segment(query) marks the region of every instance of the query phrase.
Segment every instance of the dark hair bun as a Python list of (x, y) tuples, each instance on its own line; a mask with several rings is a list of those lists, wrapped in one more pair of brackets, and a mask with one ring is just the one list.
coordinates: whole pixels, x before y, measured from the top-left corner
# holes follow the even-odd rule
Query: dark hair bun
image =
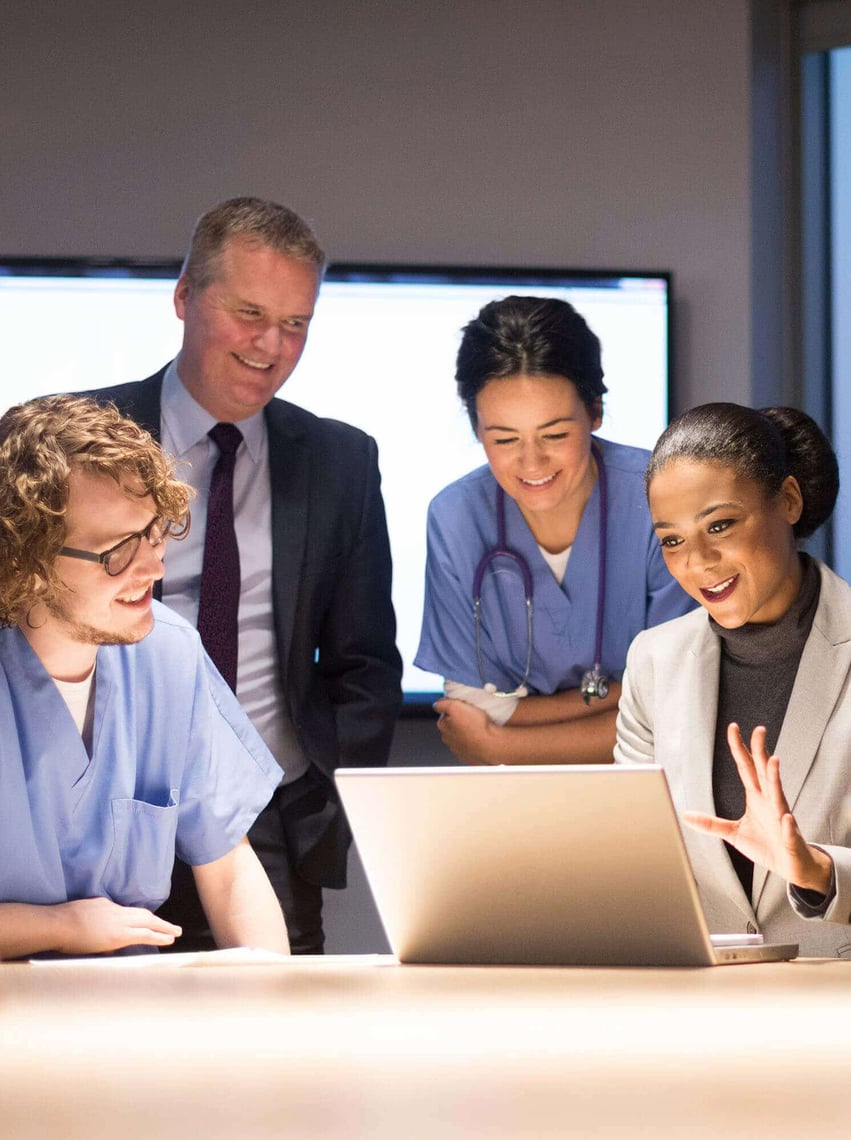
[(782, 434), (790, 473), (797, 479), (803, 496), (803, 512), (794, 529), (796, 537), (803, 539), (814, 533), (832, 514), (839, 491), (839, 472), (837, 459), (830, 442), (815, 421), (805, 413), (795, 408), (781, 406), (762, 409), (763, 414), (773, 422)]
[(838, 463), (830, 442), (813, 419), (803, 412), (789, 407), (754, 409), (733, 403), (719, 402), (697, 406), (683, 413), (669, 424), (655, 445), (644, 477), (648, 488), (655, 475), (671, 462), (685, 459), (728, 466), (741, 477), (757, 483), (769, 497), (778, 494), (785, 479), (791, 474), (798, 481), (803, 497), (802, 515), (792, 529), (797, 540), (807, 538), (830, 517), (837, 497), (839, 485)]

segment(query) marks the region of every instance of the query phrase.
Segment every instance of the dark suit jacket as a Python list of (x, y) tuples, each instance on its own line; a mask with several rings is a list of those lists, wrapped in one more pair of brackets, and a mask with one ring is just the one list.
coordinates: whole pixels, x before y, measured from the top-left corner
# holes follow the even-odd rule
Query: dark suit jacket
[[(349, 833), (332, 779), (337, 766), (373, 766), (387, 763), (394, 725), (401, 702), (401, 661), (395, 645), (395, 619), (390, 598), (391, 560), (374, 439), (352, 426), (316, 416), (276, 397), (265, 409), (269, 446), (273, 545), (272, 590), (278, 661), (289, 716), (304, 753), (327, 796), (326, 809), (302, 829), (297, 860), (302, 877), (323, 886), (344, 887)], [(110, 401), (159, 439), (163, 369), (149, 379), (85, 393), (102, 402)]]

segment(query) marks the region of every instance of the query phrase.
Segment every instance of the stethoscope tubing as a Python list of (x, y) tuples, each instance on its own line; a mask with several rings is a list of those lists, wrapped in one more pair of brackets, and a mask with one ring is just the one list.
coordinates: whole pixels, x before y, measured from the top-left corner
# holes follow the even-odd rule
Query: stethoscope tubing
[[(525, 557), (518, 551), (508, 546), (506, 539), (505, 492), (497, 485), (496, 503), (497, 544), (483, 555), (475, 569), (472, 586), (477, 666), (481, 684), (490, 691), (503, 696), (524, 696), (528, 691), (527, 685), (531, 671), (533, 640), (532, 622), (533, 614), (533, 576)], [(490, 566), (497, 558), (506, 558), (515, 563), (523, 582), (527, 631), (527, 652), (523, 676), (517, 687), (512, 692), (500, 692), (491, 684), (485, 684), (481, 655), (481, 610), (483, 581)], [(598, 551), (598, 588), (595, 633), (595, 661), (593, 674), (602, 680), (601, 667), (606, 585), (607, 555), (608, 489), (606, 468), (601, 448), (597, 440), (592, 438), (591, 448), (597, 464), (600, 499), (600, 517)]]
[(598, 553), (598, 589), (595, 640), (594, 669), (599, 672), (601, 665), (607, 566), (608, 485), (606, 468), (601, 449), (597, 441), (592, 439), (592, 449), (597, 463), (600, 498), (600, 519)]

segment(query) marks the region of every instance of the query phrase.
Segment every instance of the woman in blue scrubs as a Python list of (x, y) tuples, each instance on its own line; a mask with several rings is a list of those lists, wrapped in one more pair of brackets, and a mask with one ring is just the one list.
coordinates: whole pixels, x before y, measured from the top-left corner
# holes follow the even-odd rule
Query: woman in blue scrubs
[[(602, 422), (604, 386), (599, 340), (569, 303), (554, 299), (510, 297), (489, 303), (465, 328), (455, 368), (458, 390), (489, 463), (445, 488), (430, 504), (424, 618), (416, 665), (444, 676), (446, 697), (436, 703), (443, 740), (458, 758), (469, 764), (611, 762), (615, 736), (615, 715), (627, 648), (638, 631), (686, 612), (693, 604), (668, 573), (651, 527), (642, 480), (649, 453), (593, 437)], [(486, 556), (498, 547), (512, 553)], [(504, 539), (500, 539), (500, 513), (504, 519)]]

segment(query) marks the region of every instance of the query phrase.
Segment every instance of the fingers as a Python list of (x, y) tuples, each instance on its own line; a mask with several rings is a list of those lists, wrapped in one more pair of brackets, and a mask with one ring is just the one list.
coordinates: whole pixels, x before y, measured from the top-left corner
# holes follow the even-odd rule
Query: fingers
[(182, 928), (178, 925), (171, 923), (145, 908), (127, 908), (131, 926), (137, 925), (146, 927), (156, 932), (178, 937), (182, 934)]
[(760, 787), (764, 788), (766, 783), (768, 762), (770, 758), (766, 747), (766, 727), (761, 725), (755, 727), (751, 735), (750, 748), (750, 754)]
[(760, 725), (755, 727), (751, 735), (750, 748), (746, 747), (742, 739), (740, 727), (735, 722), (728, 725), (727, 738), (729, 747), (746, 792), (763, 796), (771, 802), (779, 817), (789, 811), (789, 806), (782, 789), (779, 772), (779, 757), (769, 754), (766, 745), (766, 728)]
[(766, 765), (765, 790), (779, 818), (788, 815), (793, 819), (790, 807), (783, 790), (780, 775), (780, 758), (773, 755), (767, 758)]
[(133, 943), (148, 945), (171, 945), (182, 933), (182, 928), (161, 918), (152, 912), (144, 908), (126, 908), (126, 916)]
[(682, 812), (682, 820), (693, 829), (703, 833), (717, 836), (729, 840), (735, 835), (738, 828), (738, 821), (725, 820), (714, 816), (692, 811)]
[[(727, 742), (745, 791), (758, 792), (760, 787), (759, 779), (753, 755), (744, 744), (739, 725), (734, 722), (728, 725), (727, 734)], [(764, 752), (764, 741), (765, 729), (759, 726), (754, 731), (751, 738), (752, 747), (759, 747), (759, 740), (758, 733), (762, 732), (762, 747)]]
[(166, 946), (174, 944), (176, 935), (156, 931), (139, 927), (132, 930), (132, 939), (125, 944), (129, 945), (139, 945)]
[(180, 927), (159, 917), (146, 908), (124, 906), (102, 896), (59, 904), (55, 908), (61, 924), (55, 949), (68, 954), (110, 952), (134, 944), (161, 946), (172, 944), (182, 931)]

